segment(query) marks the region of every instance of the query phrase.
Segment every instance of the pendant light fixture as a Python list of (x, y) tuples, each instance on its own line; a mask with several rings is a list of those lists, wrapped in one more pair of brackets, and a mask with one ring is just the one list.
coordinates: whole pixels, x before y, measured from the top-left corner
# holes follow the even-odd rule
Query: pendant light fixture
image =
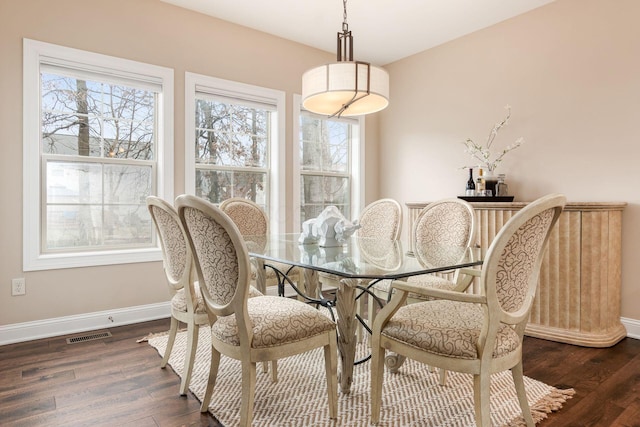
[(389, 102), (389, 80), (388, 73), (383, 69), (364, 62), (353, 60), (353, 39), (347, 23), (347, 11), (346, 6), (347, 0), (343, 0), (343, 17), (342, 32), (337, 33), (337, 62), (328, 64), (313, 68), (305, 72), (302, 77), (302, 104), (306, 110), (331, 117), (354, 116), (373, 113), (386, 108)]

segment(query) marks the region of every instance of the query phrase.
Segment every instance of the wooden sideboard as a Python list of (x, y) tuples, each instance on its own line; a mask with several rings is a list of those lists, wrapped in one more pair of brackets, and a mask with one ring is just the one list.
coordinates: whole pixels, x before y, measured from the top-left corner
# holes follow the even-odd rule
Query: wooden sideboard
[[(589, 203), (568, 203), (553, 230), (544, 257), (537, 292), (526, 333), (530, 336), (566, 343), (592, 347), (605, 347), (612, 346), (626, 336), (626, 331), (620, 320), (621, 288), (621, 254), (622, 212), (627, 203)], [(523, 202), (501, 203), (471, 203), (476, 212), (477, 244), (486, 249), (502, 226), (519, 210), (528, 204)], [(408, 210), (408, 233), (413, 229), (413, 224), (419, 213), (428, 203), (406, 203)]]

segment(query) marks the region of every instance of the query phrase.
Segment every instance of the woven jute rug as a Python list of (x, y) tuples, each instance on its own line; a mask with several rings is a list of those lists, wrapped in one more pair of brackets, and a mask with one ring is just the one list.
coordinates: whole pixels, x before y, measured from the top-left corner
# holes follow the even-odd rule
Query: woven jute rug
[[(253, 426), (370, 426), (370, 366), (368, 362), (355, 366), (351, 393), (347, 395), (339, 393), (339, 412), (337, 420), (329, 420), (323, 357), (322, 349), (318, 349), (301, 355), (278, 360), (278, 383), (272, 383), (270, 373), (266, 373), (258, 366)], [(384, 379), (382, 409), (380, 426), (474, 426), (473, 395), (472, 376), (449, 371), (446, 386), (439, 386), (437, 373), (429, 371), (426, 365), (407, 359), (397, 374), (386, 373)], [(230, 427), (239, 424), (241, 389), (240, 363), (222, 355), (218, 377), (209, 410), (224, 426)], [(491, 390), (491, 419), (494, 426), (524, 426), (510, 371), (492, 375)], [(560, 390), (525, 376), (526, 389), (535, 422), (545, 419), (547, 414), (560, 409), (563, 403), (574, 394), (573, 390)], [(195, 364), (190, 384), (190, 389), (201, 402), (206, 387), (210, 360), (210, 333), (206, 327), (201, 328)], [(182, 375), (187, 335), (179, 331), (169, 362), (176, 374)], [(167, 334), (160, 334), (148, 337), (148, 342), (163, 356), (166, 347)], [(358, 344), (358, 356), (368, 355), (367, 344)]]

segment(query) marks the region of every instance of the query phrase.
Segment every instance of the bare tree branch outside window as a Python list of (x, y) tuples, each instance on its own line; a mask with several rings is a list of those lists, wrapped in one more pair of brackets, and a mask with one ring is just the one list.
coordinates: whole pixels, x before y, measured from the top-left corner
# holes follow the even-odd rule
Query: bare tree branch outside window
[(309, 219), (317, 217), (327, 206), (334, 205), (348, 218), (351, 214), (350, 191), (351, 182), (350, 175), (350, 162), (351, 142), (353, 131), (353, 125), (345, 121), (321, 118), (304, 112), (300, 117), (301, 196), (300, 219), (301, 223)]
[(242, 197), (253, 201), (267, 209), (268, 194), (267, 182), (268, 148), (270, 133), (271, 112), (257, 108), (205, 99), (196, 99), (196, 133), (195, 137), (196, 151), (196, 194), (214, 203), (219, 203), (226, 199), (234, 197)]
[(84, 249), (147, 245), (151, 242), (151, 224), (146, 207), (145, 199), (153, 190), (153, 163), (155, 159), (157, 94), (150, 91), (107, 82), (47, 73), (41, 73), (42, 114), (41, 121), (41, 152), (46, 171), (46, 250), (58, 250), (68, 248)]

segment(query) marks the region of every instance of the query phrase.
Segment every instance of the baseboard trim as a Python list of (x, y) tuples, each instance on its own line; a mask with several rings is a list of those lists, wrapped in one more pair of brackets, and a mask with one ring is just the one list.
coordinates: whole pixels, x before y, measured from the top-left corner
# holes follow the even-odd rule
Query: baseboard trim
[(621, 317), (621, 322), (627, 330), (627, 337), (636, 339), (640, 339), (640, 320)]
[(0, 326), (0, 345), (3, 345), (82, 332), (136, 323), (170, 317), (170, 302), (161, 303), (130, 307), (56, 318)]
[[(136, 323), (170, 317), (170, 302), (161, 303), (110, 310), (29, 322), (0, 326), (0, 345), (3, 345), (88, 331)], [(626, 329), (628, 338), (640, 339), (640, 320), (621, 317), (621, 322)]]

